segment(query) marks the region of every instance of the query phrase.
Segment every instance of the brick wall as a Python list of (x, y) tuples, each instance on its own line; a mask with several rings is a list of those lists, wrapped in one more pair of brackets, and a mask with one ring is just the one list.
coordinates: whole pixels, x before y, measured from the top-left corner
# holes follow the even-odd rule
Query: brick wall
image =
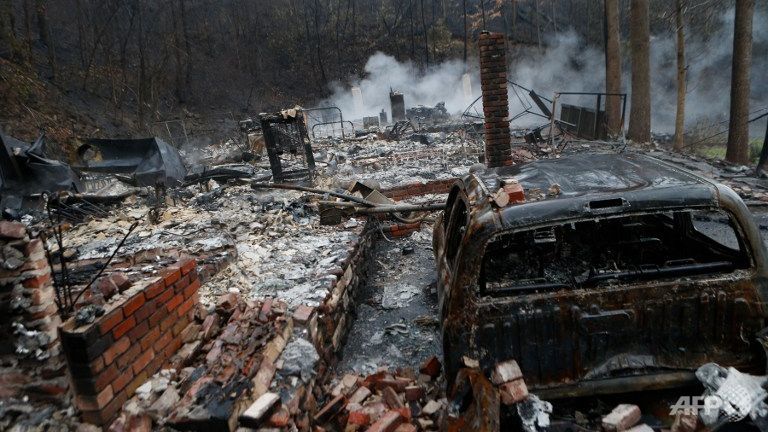
[(0, 221), (0, 340), (4, 341), (0, 350), (0, 356), (8, 356), (13, 359), (6, 364), (18, 364), (18, 368), (0, 368), (0, 396), (26, 396), (35, 398), (63, 397), (67, 388), (57, 335), (57, 328), (60, 323), (51, 276), (51, 269), (47, 261), (42, 241), (30, 238), (24, 225), (16, 222)]
[(488, 167), (497, 167), (511, 164), (511, 141), (508, 118), (509, 114), (507, 86), (506, 44), (503, 34), (498, 33), (482, 32), (479, 38), (482, 98), (485, 121), (485, 162)]
[(108, 424), (126, 401), (145, 380), (159, 370), (182, 345), (181, 331), (192, 321), (198, 300), (199, 281), (194, 260), (187, 259), (165, 269), (161, 276), (138, 282), (124, 292), (121, 301), (106, 305), (106, 313), (90, 324), (78, 327), (72, 318), (61, 326), (60, 335), (75, 396), (75, 405), (81, 412), (84, 421), (100, 425)]

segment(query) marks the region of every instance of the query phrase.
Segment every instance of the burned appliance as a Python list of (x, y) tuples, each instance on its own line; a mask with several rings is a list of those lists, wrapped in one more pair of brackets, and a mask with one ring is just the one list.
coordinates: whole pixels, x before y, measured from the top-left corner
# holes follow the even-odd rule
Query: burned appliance
[(304, 115), (300, 107), (275, 113), (261, 113), (259, 117), (264, 135), (265, 143), (270, 163), (273, 179), (276, 182), (307, 180), (311, 181), (315, 170), (315, 163), (312, 149), (306, 126)]
[(752, 216), (738, 195), (727, 187), (646, 155), (630, 153), (581, 153), (470, 174), (451, 189), (443, 217), (436, 222), (433, 241), (438, 271), (438, 294), (443, 336), (446, 375), (449, 382), (461, 366), (462, 356), (479, 360), (481, 368), (488, 370), (501, 361), (517, 360), (530, 390), (545, 399), (680, 387), (696, 382), (694, 373), (704, 359), (746, 370), (760, 370), (766, 366), (758, 336), (765, 327), (765, 281), (768, 276), (768, 255)]
[(78, 148), (77, 153), (79, 164), (76, 169), (88, 172), (114, 174), (122, 181), (140, 187), (169, 186), (176, 186), (182, 183), (187, 172), (180, 155), (176, 149), (159, 138), (154, 137), (137, 139), (90, 139)]
[(75, 172), (67, 164), (46, 157), (44, 136), (40, 136), (32, 145), (0, 133), (0, 198), (0, 205), (3, 209), (35, 206), (39, 200), (30, 201), (29, 198), (46, 191), (59, 191), (82, 192), (84, 188)]
[(391, 112), (392, 122), (394, 123), (399, 121), (406, 120), (406, 112), (404, 100), (404, 94), (390, 90), (390, 96)]

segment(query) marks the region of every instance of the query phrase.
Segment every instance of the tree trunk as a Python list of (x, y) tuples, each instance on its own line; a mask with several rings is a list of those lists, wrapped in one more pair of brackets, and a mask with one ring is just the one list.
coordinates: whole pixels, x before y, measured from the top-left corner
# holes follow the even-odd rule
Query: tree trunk
[[(604, 0), (605, 46), (606, 88), (606, 93), (621, 93), (621, 64), (619, 14), (619, 0)], [(609, 135), (617, 135), (621, 132), (622, 124), (621, 96), (606, 96), (606, 119)]]
[(732, 68), (731, 99), (729, 128), (726, 160), (733, 163), (744, 164), (749, 163), (749, 129), (748, 125), (749, 107), (750, 81), (749, 73), (750, 71), (752, 44), (752, 22), (754, 7), (754, 0), (737, 0), (736, 6), (733, 45)]
[(427, 28), (425, 19), (424, 8), (424, 0), (420, 0), (420, 4), (422, 24), (422, 28), (424, 35), (425, 62), (428, 66), (430, 62), (429, 55), (429, 48)]
[(685, 110), (686, 88), (686, 76), (685, 49), (683, 12), (683, 0), (676, 0), (676, 28), (677, 40), (676, 44), (677, 52), (677, 103), (675, 127), (675, 133), (673, 147), (674, 151), (682, 151), (684, 147)]
[(650, 142), (650, 117), (651, 113), (650, 98), (650, 75), (649, 52), (649, 0), (631, 0), (630, 13), (630, 47), (632, 56), (631, 73), (631, 85), (632, 93), (630, 117), (628, 132), (628, 138), (641, 143)]
[(467, 64), (468, 48), (468, 39), (467, 16), (467, 9), (466, 0), (463, 0), (462, 4), (463, 6), (463, 14), (464, 36), (463, 58), (465, 69)]
[(24, 54), (23, 49), (16, 37), (14, 26), (14, 21), (12, 1), (10, 0), (0, 0), (0, 40), (5, 46), (9, 48), (11, 55), (11, 59), (15, 61), (20, 62), (24, 60)]
[(57, 67), (56, 63), (54, 42), (51, 36), (50, 26), (48, 21), (45, 0), (36, 0), (36, 12), (40, 37), (43, 43), (46, 45), (49, 64), (52, 71), (52, 77), (55, 78), (57, 74)]

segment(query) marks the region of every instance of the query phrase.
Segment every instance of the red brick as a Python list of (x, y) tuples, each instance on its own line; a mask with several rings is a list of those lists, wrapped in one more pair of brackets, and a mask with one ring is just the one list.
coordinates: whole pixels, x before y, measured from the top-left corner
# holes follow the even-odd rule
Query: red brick
[(172, 298), (174, 294), (174, 290), (173, 290), (172, 286), (164, 289), (164, 291), (155, 299), (156, 305), (158, 308)]
[(182, 275), (186, 275), (188, 273), (196, 267), (196, 261), (193, 259), (189, 259), (181, 263), (180, 272), (181, 270)]
[(144, 296), (143, 291), (135, 295), (131, 298), (127, 300), (123, 306), (123, 313), (125, 317), (129, 317), (140, 307), (144, 304), (146, 300)]
[(434, 378), (438, 376), (442, 367), (440, 361), (434, 355), (428, 359), (422, 364), (420, 368), (420, 372)]
[(165, 347), (164, 352), (163, 354), (165, 358), (169, 358), (175, 354), (181, 347), (183, 344), (180, 338), (173, 338), (169, 344)]
[(118, 368), (122, 370), (132, 364), (135, 359), (141, 352), (141, 348), (139, 344), (133, 344), (129, 349), (129, 350), (122, 354), (116, 361)]
[(147, 373), (143, 371), (136, 375), (133, 379), (123, 391), (130, 397), (135, 393), (135, 390), (147, 380)]
[(173, 338), (173, 336), (171, 332), (167, 332), (163, 334), (162, 334), (160, 338), (154, 343), (153, 348), (155, 352), (161, 352), (168, 344)]
[(172, 328), (172, 332), (173, 336), (179, 336), (183, 330), (187, 327), (188, 323), (186, 319), (184, 318), (185, 319), (180, 319), (174, 324)]
[(0, 237), (14, 239), (23, 239), (26, 235), (26, 228), (24, 224), (18, 222), (6, 221), (0, 221)]
[(118, 371), (117, 366), (113, 364), (108, 367), (98, 374), (94, 382), (97, 391), (101, 391), (115, 379), (118, 375)]
[(184, 289), (183, 294), (185, 298), (189, 298), (190, 297), (196, 292), (197, 292), (201, 285), (199, 279), (196, 279), (193, 281)]
[(132, 368), (127, 368), (120, 374), (118, 376), (112, 383), (113, 391), (118, 392), (124, 388), (135, 376), (133, 372)]
[(75, 402), (78, 408), (84, 411), (94, 411), (99, 410), (107, 405), (114, 397), (112, 386), (108, 386), (96, 396), (83, 396), (79, 395), (75, 397)]
[(113, 333), (114, 339), (118, 339), (131, 329), (135, 327), (136, 323), (134, 317), (130, 317), (124, 320), (114, 328)]
[(134, 316), (137, 322), (141, 322), (147, 318), (153, 313), (155, 312), (156, 308), (156, 302), (152, 301), (148, 301), (135, 312)]
[(158, 325), (162, 320), (168, 316), (167, 308), (163, 307), (159, 307), (148, 319), (148, 323), (150, 327), (154, 327)]
[(351, 411), (348, 417), (347, 423), (352, 425), (365, 426), (369, 424), (371, 419), (370, 420), (370, 415), (364, 412), (360, 411)]
[(149, 329), (148, 323), (145, 320), (137, 325), (131, 330), (127, 334), (130, 339), (132, 343), (136, 343), (140, 341), (143, 337), (145, 335), (148, 333)]
[(25, 288), (38, 288), (42, 287), (51, 282), (51, 273), (47, 272), (43, 274), (23, 281), (22, 284)]
[(158, 278), (152, 282), (145, 288), (144, 292), (145, 296), (148, 300), (156, 297), (164, 291), (166, 290), (164, 279)]
[(182, 302), (183, 300), (183, 294), (176, 294), (166, 305), (167, 310), (170, 312), (177, 308)]
[(109, 365), (113, 363), (114, 359), (118, 357), (127, 350), (129, 349), (130, 345), (130, 341), (128, 335), (120, 339), (107, 349), (102, 355), (105, 365)]
[(181, 306), (177, 309), (177, 312), (180, 317), (187, 313), (196, 303), (196, 297), (191, 297), (193, 298), (189, 298), (183, 302)]
[(395, 429), (395, 432), (417, 432), (417, 429), (418, 430), (416, 426), (410, 423), (403, 423)]
[(178, 267), (173, 266), (166, 269), (163, 273), (163, 277), (166, 286), (170, 286), (177, 281), (181, 277), (181, 273)]
[(367, 432), (393, 432), (404, 420), (401, 414), (397, 411), (390, 411), (386, 413), (367, 430)]
[(188, 276), (183, 276), (173, 284), (175, 294), (182, 293), (184, 289), (185, 288), (189, 285), (189, 280), (190, 280)]
[(153, 328), (141, 339), (140, 344), (142, 350), (146, 350), (152, 346), (160, 337), (160, 331), (158, 327)]
[(161, 332), (165, 332), (170, 329), (175, 325), (178, 320), (178, 317), (174, 314), (169, 314), (160, 324), (160, 328)]
[(314, 308), (306, 305), (300, 305), (293, 314), (293, 319), (298, 323), (303, 324), (308, 322), (314, 312)]
[(134, 373), (138, 373), (142, 371), (154, 358), (154, 350), (147, 350), (140, 356), (136, 359), (132, 366)]

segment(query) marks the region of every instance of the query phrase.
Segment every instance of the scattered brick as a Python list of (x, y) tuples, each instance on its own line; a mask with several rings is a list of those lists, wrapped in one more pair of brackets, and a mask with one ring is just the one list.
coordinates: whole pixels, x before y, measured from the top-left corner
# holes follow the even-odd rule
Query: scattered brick
[(619, 432), (624, 431), (635, 425), (640, 420), (641, 412), (637, 405), (627, 404), (619, 404), (611, 412), (602, 419), (602, 426), (605, 431), (610, 432)]

